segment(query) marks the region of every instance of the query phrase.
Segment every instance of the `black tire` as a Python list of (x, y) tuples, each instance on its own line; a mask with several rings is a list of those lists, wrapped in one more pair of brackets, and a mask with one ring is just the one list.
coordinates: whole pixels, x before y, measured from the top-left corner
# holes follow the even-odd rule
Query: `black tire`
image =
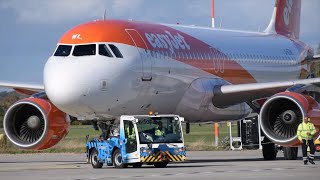
[(169, 162), (161, 162), (159, 163), (154, 163), (154, 166), (157, 168), (166, 168), (168, 163)]
[(287, 160), (296, 160), (298, 155), (298, 147), (283, 147), (284, 158)]
[(102, 168), (103, 164), (104, 163), (99, 162), (98, 159), (98, 153), (96, 149), (93, 149), (90, 154), (90, 161), (92, 165), (92, 167), (96, 169), (98, 168)]
[(263, 144), (262, 151), (264, 159), (265, 160), (275, 160), (277, 156), (277, 149), (274, 143), (266, 143), (268, 144)]
[(136, 163), (132, 164), (133, 166), (133, 168), (141, 168), (143, 163)]
[(127, 164), (124, 164), (122, 160), (122, 157), (120, 149), (116, 149), (113, 154), (113, 164), (115, 168), (126, 168), (127, 166)]

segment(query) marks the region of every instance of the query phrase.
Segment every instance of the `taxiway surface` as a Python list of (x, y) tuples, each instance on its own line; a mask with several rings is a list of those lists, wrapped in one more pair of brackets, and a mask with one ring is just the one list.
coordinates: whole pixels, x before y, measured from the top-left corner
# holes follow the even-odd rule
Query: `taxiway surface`
[(169, 164), (167, 168), (159, 169), (145, 165), (140, 168), (114, 169), (116, 168), (106, 166), (101, 169), (93, 169), (91, 164), (85, 164), (85, 154), (26, 154), (18, 155), (0, 154), (0, 180), (21, 180), (50, 179), (54, 180), (61, 179), (65, 180), (68, 179), (73, 180), (96, 179), (100, 180), (105, 179), (150, 179), (154, 180), (159, 179), (181, 179), (185, 180), (190, 179), (259, 179), (295, 180), (293, 179), (320, 180), (320, 166), (319, 155), (316, 161), (317, 165), (312, 165), (304, 166), (300, 156), (297, 160), (284, 160), (281, 152), (278, 153), (279, 158), (274, 161), (263, 161), (260, 150), (247, 150), (243, 151), (226, 151), (204, 152), (187, 152), (188, 161), (180, 163)]

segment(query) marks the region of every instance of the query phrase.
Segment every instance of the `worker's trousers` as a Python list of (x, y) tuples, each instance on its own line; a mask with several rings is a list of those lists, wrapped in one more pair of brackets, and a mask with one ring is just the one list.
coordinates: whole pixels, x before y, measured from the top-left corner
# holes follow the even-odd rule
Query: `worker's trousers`
[(307, 155), (307, 148), (309, 145), (310, 149), (309, 159), (314, 160), (315, 147), (314, 144), (313, 140), (303, 140), (302, 147), (303, 159), (304, 161), (308, 160)]

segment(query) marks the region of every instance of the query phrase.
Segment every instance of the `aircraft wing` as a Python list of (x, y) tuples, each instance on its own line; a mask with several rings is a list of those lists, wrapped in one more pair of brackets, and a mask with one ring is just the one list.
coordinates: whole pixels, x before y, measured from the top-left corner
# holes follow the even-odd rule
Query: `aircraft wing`
[(7, 88), (11, 88), (17, 91), (18, 92), (25, 94), (30, 95), (34, 94), (38, 92), (44, 91), (45, 89), (43, 84), (29, 83), (10, 82), (4, 81), (0, 81), (0, 87)]
[(269, 97), (277, 93), (285, 91), (288, 89), (291, 91), (295, 91), (295, 88), (300, 88), (304, 86), (311, 85), (316, 85), (320, 86), (320, 78), (313, 78), (309, 79), (290, 81), (277, 82), (259, 83), (241, 84), (237, 85), (225, 85), (218, 87), (213, 90), (214, 94), (213, 100), (213, 104), (218, 107), (224, 107), (232, 105), (243, 102), (246, 102), (258, 99)]

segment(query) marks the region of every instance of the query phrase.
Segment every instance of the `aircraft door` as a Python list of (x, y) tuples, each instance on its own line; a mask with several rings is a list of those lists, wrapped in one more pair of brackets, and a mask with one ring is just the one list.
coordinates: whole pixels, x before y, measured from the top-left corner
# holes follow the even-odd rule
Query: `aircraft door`
[[(126, 155), (123, 157), (127, 163), (130, 163), (139, 162), (139, 157), (137, 156), (138, 152), (138, 133), (137, 128), (133, 121), (128, 119), (129, 120), (123, 119), (123, 124), (121, 125), (120, 123), (120, 128), (123, 129), (124, 133), (124, 138), (122, 139), (126, 139), (125, 142), (125, 146), (124, 144), (121, 148), (121, 151), (122, 155)], [(121, 137), (121, 133), (120, 131), (120, 135)]]
[(137, 30), (133, 29), (126, 29), (127, 34), (128, 33), (136, 47), (140, 55), (142, 62), (142, 77), (141, 77), (143, 81), (151, 81), (152, 79), (152, 60), (148, 55), (148, 47), (145, 41)]

